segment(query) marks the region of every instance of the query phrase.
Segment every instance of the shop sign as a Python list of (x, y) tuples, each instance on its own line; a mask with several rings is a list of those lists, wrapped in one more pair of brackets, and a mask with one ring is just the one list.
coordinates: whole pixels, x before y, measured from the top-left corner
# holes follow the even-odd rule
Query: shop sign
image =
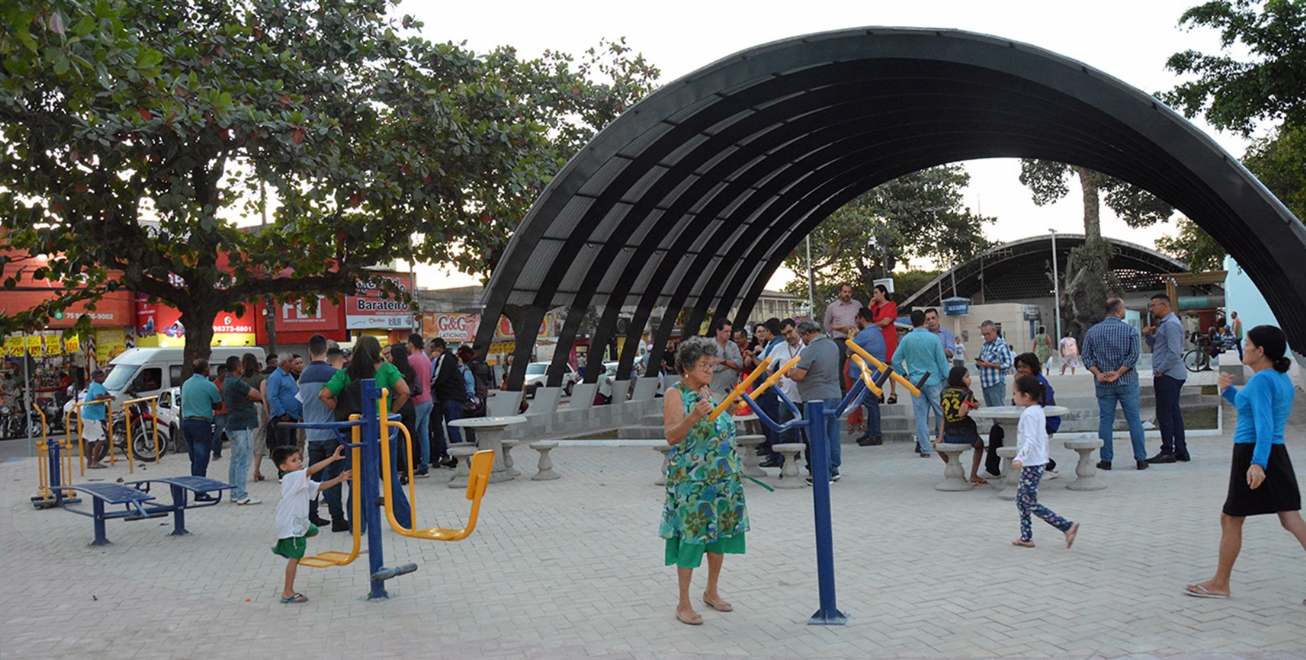
[(27, 353), (32, 356), (39, 356), (43, 354), (43, 343), (42, 336), (38, 334), (26, 336), (26, 343)]
[(316, 308), (312, 313), (308, 312), (302, 303), (287, 303), (279, 305), (279, 310), (276, 319), (276, 326), (278, 331), (308, 332), (322, 332), (338, 330), (338, 321), (339, 311), (337, 306), (324, 296), (318, 296)]
[(473, 342), (482, 317), (477, 314), (445, 313), (436, 313), (428, 312), (422, 314), (422, 332), (424, 336), (442, 338), (449, 342)]
[(8, 336), (5, 343), (8, 356), (13, 357), (21, 357), (26, 354), (24, 349), (25, 345), (24, 337), (20, 335)]
[(94, 331), (95, 339), (96, 359), (98, 363), (105, 364), (124, 352), (128, 346), (126, 332), (123, 328), (99, 328)]
[[(404, 329), (412, 327), (414, 319), (411, 306), (392, 297), (384, 299), (376, 285), (360, 283), (358, 289), (358, 295), (345, 297), (346, 313), (346, 328), (351, 329)], [(383, 273), (375, 276), (395, 282), (400, 290), (406, 292), (412, 291), (412, 275), (405, 273)]]

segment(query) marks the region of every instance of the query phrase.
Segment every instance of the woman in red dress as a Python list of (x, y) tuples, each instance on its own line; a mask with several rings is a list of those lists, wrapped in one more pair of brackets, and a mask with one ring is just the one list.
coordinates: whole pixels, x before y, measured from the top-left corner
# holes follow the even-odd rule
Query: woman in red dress
[[(889, 299), (887, 288), (883, 285), (875, 285), (872, 291), (872, 302), (870, 307), (874, 325), (882, 330), (886, 347), (886, 363), (891, 363), (898, 344), (898, 336), (896, 326), (897, 309), (896, 303)], [(897, 403), (896, 388), (896, 381), (890, 379), (890, 395), (887, 400), (888, 405)]]

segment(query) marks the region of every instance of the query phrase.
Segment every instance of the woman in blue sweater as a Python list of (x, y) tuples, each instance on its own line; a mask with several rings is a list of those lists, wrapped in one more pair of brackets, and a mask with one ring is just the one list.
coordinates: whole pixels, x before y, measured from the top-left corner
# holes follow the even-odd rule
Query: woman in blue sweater
[(1219, 383), (1223, 397), (1235, 405), (1238, 413), (1229, 487), (1221, 518), (1222, 531), (1216, 575), (1210, 580), (1185, 587), (1187, 595), (1209, 598), (1229, 598), (1231, 570), (1241, 548), (1243, 524), (1246, 516), (1276, 513), (1282, 525), (1306, 548), (1306, 524), (1300, 515), (1301, 499), (1293, 468), (1284, 443), (1284, 428), (1291, 411), (1294, 394), (1293, 382), (1286, 373), (1290, 365), (1286, 352), (1286, 336), (1278, 327), (1262, 325), (1247, 332), (1243, 363), (1252, 368), (1255, 373), (1242, 390), (1232, 386), (1233, 375), (1221, 373)]

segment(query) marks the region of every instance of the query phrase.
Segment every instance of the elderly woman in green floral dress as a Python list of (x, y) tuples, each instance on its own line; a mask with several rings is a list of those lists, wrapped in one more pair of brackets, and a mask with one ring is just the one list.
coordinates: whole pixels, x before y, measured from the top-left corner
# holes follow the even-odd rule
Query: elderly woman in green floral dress
[(681, 376), (680, 383), (664, 392), (665, 437), (670, 445), (666, 498), (659, 534), (665, 541), (666, 564), (678, 566), (679, 601), (675, 616), (685, 624), (700, 625), (704, 619), (694, 611), (689, 594), (693, 570), (700, 566), (703, 555), (707, 554), (708, 580), (702, 601), (717, 611), (728, 612), (734, 608), (719, 595), (717, 588), (724, 554), (744, 554), (749, 521), (741, 481), (741, 467), (734, 447), (735, 425), (730, 415), (724, 414), (712, 422), (706, 419), (716, 405), (709, 390), (714, 366), (722, 361), (716, 344), (707, 338), (692, 338), (681, 343), (676, 356), (676, 367)]

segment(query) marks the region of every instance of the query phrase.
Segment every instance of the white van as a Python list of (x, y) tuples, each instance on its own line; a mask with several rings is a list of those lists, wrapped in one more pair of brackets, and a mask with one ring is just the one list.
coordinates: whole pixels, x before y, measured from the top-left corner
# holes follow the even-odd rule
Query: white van
[[(184, 348), (131, 348), (110, 361), (104, 386), (117, 399), (148, 397), (182, 385), (182, 366), (184, 361)], [(230, 355), (240, 357), (247, 353), (253, 353), (261, 367), (265, 362), (265, 351), (258, 347), (213, 347), (209, 358), (211, 374), (216, 373), (216, 365), (225, 362)]]

